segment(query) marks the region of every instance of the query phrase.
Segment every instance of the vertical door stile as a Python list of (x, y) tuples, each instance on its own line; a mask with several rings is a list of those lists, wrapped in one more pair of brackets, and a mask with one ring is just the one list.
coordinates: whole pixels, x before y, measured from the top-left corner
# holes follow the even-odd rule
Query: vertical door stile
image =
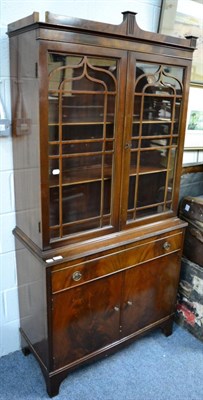
[(63, 106), (62, 102), (63, 98), (63, 91), (61, 86), (60, 84), (59, 97), (59, 123), (59, 223), (60, 237), (63, 237), (63, 203), (62, 184), (63, 175), (62, 148), (62, 120)]
[(126, 84), (125, 105), (124, 114), (125, 116), (124, 121), (123, 144), (123, 165), (121, 173), (122, 180), (121, 187), (121, 202), (120, 225), (120, 230), (126, 226), (127, 220), (128, 197), (129, 189), (130, 166), (131, 156), (131, 150), (130, 152), (131, 144), (132, 129), (133, 117), (134, 95), (135, 72), (134, 74), (136, 60), (135, 53), (131, 52), (127, 52), (127, 61)]
[(49, 85), (48, 80), (47, 57), (47, 47), (41, 44), (39, 48), (39, 64), (38, 71), (39, 89), (39, 93), (40, 127), (40, 150), (41, 180), (41, 215), (42, 221), (41, 225), (42, 239), (42, 246), (44, 249), (49, 247), (50, 240), (49, 219), (49, 213), (50, 205), (47, 201), (47, 193), (49, 199), (49, 171), (48, 148), (48, 89)]
[(112, 172), (111, 197), (111, 218), (110, 222), (112, 226), (119, 230), (120, 222), (120, 207), (121, 203), (120, 200), (122, 196), (122, 190), (121, 188), (122, 182), (121, 176), (122, 178), (123, 143), (124, 121), (125, 98), (124, 94), (126, 90), (127, 63), (127, 52), (122, 51), (122, 53), (117, 60), (117, 75), (115, 79), (115, 85), (114, 90), (110, 92), (111, 96), (113, 95), (114, 101), (114, 107), (113, 112), (114, 116), (113, 137)]
[(107, 118), (106, 120), (107, 112), (107, 97), (108, 99), (107, 91), (107, 87), (105, 87), (104, 96), (104, 110), (103, 129), (103, 136), (102, 153), (102, 157), (101, 176), (101, 190), (100, 209), (100, 227), (104, 226), (103, 225), (104, 204), (104, 168), (105, 164), (106, 146), (106, 126)]

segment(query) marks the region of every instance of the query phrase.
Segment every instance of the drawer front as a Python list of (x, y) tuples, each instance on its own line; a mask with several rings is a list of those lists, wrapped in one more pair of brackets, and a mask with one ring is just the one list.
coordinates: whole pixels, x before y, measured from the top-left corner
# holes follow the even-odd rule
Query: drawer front
[(67, 267), (65, 263), (60, 265), (60, 269), (52, 271), (52, 293), (53, 293), (76, 286), (107, 275), (112, 274), (145, 262), (174, 252), (180, 250), (182, 246), (182, 232), (174, 235), (162, 237), (154, 241), (152, 240), (146, 243), (135, 246), (129, 249), (120, 249), (112, 254), (96, 258), (92, 260)]

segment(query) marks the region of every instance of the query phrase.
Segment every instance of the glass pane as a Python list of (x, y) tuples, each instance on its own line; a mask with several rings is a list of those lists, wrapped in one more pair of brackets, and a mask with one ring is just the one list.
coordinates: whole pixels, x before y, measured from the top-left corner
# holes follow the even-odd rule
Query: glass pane
[(105, 108), (105, 95), (101, 94), (88, 94), (90, 93), (82, 94), (76, 94), (76, 93), (70, 96), (64, 96), (62, 99), (62, 123), (66, 123), (89, 122), (99, 122), (103, 121), (105, 111), (104, 106)]
[[(78, 56), (56, 53), (49, 53), (48, 58), (48, 67), (50, 75), (50, 89), (53, 92), (58, 90), (62, 82), (64, 86), (63, 89), (67, 91), (73, 89), (77, 90), (79, 82), (79, 77), (86, 76), (90, 77), (91, 85), (91, 89), (93, 89), (96, 81), (101, 81), (107, 86), (109, 91), (115, 91), (115, 79), (117, 75), (117, 61), (113, 59), (97, 58), (90, 57), (84, 56)], [(90, 90), (90, 87), (88, 83), (88, 90)]]
[(144, 136), (161, 136), (170, 135), (171, 133), (171, 123), (166, 123), (162, 124), (158, 123), (148, 124), (144, 123), (142, 124), (141, 135)]
[(51, 124), (58, 124), (59, 122), (59, 98), (57, 94), (53, 96), (49, 96), (48, 109), (48, 123)]
[(135, 197), (135, 192), (136, 178), (135, 176), (131, 176), (129, 182), (129, 186), (128, 203), (128, 208), (129, 210), (134, 208), (135, 207), (134, 203)]
[[(58, 90), (60, 84), (64, 79), (68, 79), (71, 75), (72, 69), (66, 69), (65, 66), (68, 65), (73, 66), (77, 66), (81, 63), (82, 57), (74, 56), (68, 56), (64, 54), (56, 53), (49, 53), (48, 56), (48, 70), (50, 74), (50, 78), (49, 89), (53, 91), (53, 92)], [(54, 73), (52, 73), (53, 71), (54, 69)]]
[(49, 155), (59, 155), (59, 145), (57, 144), (50, 144), (49, 147)]
[(105, 109), (107, 100), (106, 95), (102, 94), (91, 94), (87, 93), (85, 94), (74, 94), (71, 96), (63, 97), (62, 112), (62, 123), (72, 122), (99, 122), (103, 121), (106, 111)]
[(167, 168), (167, 162), (168, 152), (167, 148), (162, 150), (156, 150), (142, 151), (140, 155), (140, 168), (141, 172), (145, 172), (146, 171), (150, 172), (156, 170), (164, 169)]
[(138, 147), (138, 140), (132, 140), (131, 143), (131, 148), (133, 149), (137, 149)]
[(178, 136), (173, 136), (172, 141), (172, 145), (177, 145), (178, 143)]
[(95, 142), (90, 142), (84, 141), (86, 142), (75, 143), (73, 142), (69, 144), (63, 144), (62, 147), (62, 153), (65, 154), (83, 153), (96, 152), (101, 152), (103, 147), (103, 141)]
[(58, 125), (50, 125), (49, 128), (49, 141), (57, 141), (59, 140), (59, 136)]
[[(165, 192), (166, 186), (165, 188), (164, 186), (160, 188), (157, 194), (158, 202), (161, 202), (159, 203), (166, 201), (166, 202), (170, 202), (172, 199), (172, 187), (169, 186), (166, 191), (166, 194)], [(165, 198), (166, 195), (166, 200)]]
[(115, 91), (115, 82), (113, 78), (116, 78), (117, 76), (116, 60), (94, 58), (88, 57), (88, 62), (91, 67), (88, 69), (88, 72), (91, 77), (94, 78), (98, 79), (105, 83), (108, 88), (109, 91)]
[(176, 100), (175, 105), (175, 120), (176, 120), (178, 121), (180, 117), (181, 110), (181, 106), (182, 104), (181, 100)]
[[(174, 115), (178, 115), (178, 107), (180, 111), (180, 108), (177, 103), (181, 100), (176, 97), (182, 95), (182, 85), (184, 68), (175, 68), (170, 66), (145, 63), (137, 63), (135, 74), (135, 88), (134, 111), (134, 120), (151, 120), (153, 121), (158, 120), (163, 121), (172, 119)], [(174, 113), (174, 101), (176, 101), (177, 106)]]
[(132, 135), (134, 137), (139, 136), (140, 125), (138, 124), (133, 124), (133, 128)]
[(62, 128), (62, 137), (63, 141), (68, 140), (75, 140), (94, 139), (98, 139), (103, 137), (103, 124), (98, 125), (98, 124), (79, 125), (75, 124), (77, 125), (63, 125)]
[(50, 187), (53, 186), (57, 186), (59, 183), (59, 177), (60, 173), (59, 164), (59, 159), (50, 159), (49, 162), (49, 173)]
[[(99, 218), (95, 218), (87, 220), (81, 221), (77, 221), (77, 223), (71, 223), (67, 225), (63, 226), (63, 236), (64, 236), (76, 233), (78, 232), (82, 232), (93, 229), (98, 229), (96, 228), (100, 227), (100, 218), (98, 217)], [(109, 220), (108, 222), (104, 225), (109, 225)]]
[(62, 141), (73, 140), (98, 139), (103, 138), (104, 138), (106, 132), (106, 137), (109, 138), (113, 138), (114, 132), (114, 128), (112, 123), (109, 123), (105, 124), (101, 122), (100, 124), (91, 122), (93, 123), (85, 125), (74, 124), (76, 125), (62, 125)]
[(102, 157), (103, 156), (99, 155), (98, 156), (76, 157), (68, 158), (64, 158), (62, 162), (63, 170), (63, 184), (65, 184), (73, 182), (78, 182), (82, 181), (89, 180), (101, 179), (102, 173), (102, 167), (101, 165), (102, 161)]
[(171, 120), (172, 116), (173, 106), (173, 99), (167, 98), (162, 96), (162, 97), (153, 96), (153, 100), (152, 105), (153, 111), (149, 116), (150, 119), (154, 120), (158, 120), (162, 121)]
[(107, 122), (112, 122), (114, 118), (115, 110), (115, 96), (109, 94), (107, 98), (107, 115), (105, 117)]
[(150, 63), (144, 63), (138, 62), (136, 65), (135, 77), (136, 79), (136, 92), (142, 92), (144, 87), (144, 90), (150, 92), (151, 87), (154, 86), (158, 87), (158, 84), (160, 84), (160, 88), (164, 91), (170, 87), (173, 91), (174, 89), (178, 95), (182, 93), (182, 86), (183, 80), (184, 68), (171, 66), (154, 64)]
[(131, 156), (130, 167), (130, 174), (133, 174), (137, 172), (137, 152), (131, 152)]
[(58, 225), (59, 223), (59, 188), (57, 187), (55, 187), (50, 189), (50, 226)]
[(93, 182), (95, 183), (82, 184), (78, 185), (74, 185), (63, 187), (62, 195), (63, 201), (63, 223), (71, 222), (83, 219), (95, 217), (100, 215), (100, 208), (101, 186), (101, 182)]
[(113, 124), (109, 123), (110, 124), (106, 124), (106, 137), (109, 138), (113, 138), (114, 136), (114, 128)]
[(166, 172), (161, 172), (163, 173), (158, 173), (143, 175), (139, 176), (138, 189), (138, 191), (137, 208), (155, 204), (159, 202), (164, 200), (164, 196), (160, 200), (160, 193), (164, 192), (166, 177)]
[(106, 215), (104, 214), (109, 214), (111, 210), (110, 211), (111, 201), (111, 180), (106, 180), (104, 183), (104, 192), (103, 199), (104, 203), (103, 208), (103, 214)]
[(57, 229), (50, 229), (50, 237), (51, 239), (55, 239), (60, 237), (60, 233), (59, 229), (55, 228)]
[(106, 140), (105, 145), (105, 151), (113, 151), (114, 147), (114, 141), (110, 140)]
[(152, 206), (154, 207), (150, 207), (143, 209), (138, 209), (136, 212), (136, 218), (140, 218), (147, 217), (157, 214), (159, 211), (159, 206)]
[(173, 182), (175, 167), (176, 160), (177, 148), (171, 149), (169, 155), (170, 159), (169, 166), (169, 186), (173, 187)]
[(104, 172), (104, 176), (105, 178), (109, 178), (111, 177), (111, 173), (112, 169), (113, 157), (111, 153), (105, 153), (104, 158), (104, 166), (103, 164)]
[(141, 175), (139, 177), (135, 176), (131, 176), (129, 182), (128, 209), (128, 221), (132, 220), (146, 216), (148, 216), (169, 210), (171, 208), (172, 204), (173, 178), (172, 175), (169, 179), (169, 183), (167, 184), (167, 172), (160, 172), (162, 173), (157, 173)]

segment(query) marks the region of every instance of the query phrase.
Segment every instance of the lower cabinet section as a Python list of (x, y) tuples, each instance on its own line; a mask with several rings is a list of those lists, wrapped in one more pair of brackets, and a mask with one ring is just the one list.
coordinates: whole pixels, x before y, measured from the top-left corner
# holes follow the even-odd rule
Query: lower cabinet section
[[(70, 371), (78, 366), (112, 353), (141, 335), (157, 327), (161, 328), (166, 335), (171, 334), (179, 280), (183, 235), (183, 229), (173, 229), (169, 232), (156, 232), (148, 237), (140, 237), (133, 242), (116, 245), (110, 249), (105, 249), (73, 259), (67, 258), (67, 251), (60, 257), (60, 261), (55, 261), (48, 263), (29, 251), (27, 246), (17, 252), (20, 308), (21, 312), (21, 322), (22, 346), (25, 354), (29, 348), (34, 354), (39, 362), (46, 381), (48, 394), (52, 397), (58, 393), (60, 384)], [(35, 295), (33, 291), (33, 282), (34, 270), (38, 272), (35, 284)]]
[(109, 345), (169, 315), (174, 312), (174, 305), (176, 298), (177, 286), (179, 278), (179, 268), (177, 268), (179, 255), (176, 253), (133, 267), (126, 271), (72, 288), (60, 292), (53, 295), (52, 308), (53, 352), (54, 368), (60, 368), (67, 364), (77, 360), (101, 348)]

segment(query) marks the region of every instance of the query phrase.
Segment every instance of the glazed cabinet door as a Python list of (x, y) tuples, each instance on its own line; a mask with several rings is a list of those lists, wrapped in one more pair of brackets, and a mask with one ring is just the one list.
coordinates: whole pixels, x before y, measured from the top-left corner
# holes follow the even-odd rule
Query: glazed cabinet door
[(130, 269), (124, 273), (124, 294), (121, 317), (122, 333), (124, 337), (133, 333), (163, 318), (171, 315), (174, 311), (178, 286), (180, 269), (180, 256), (178, 252), (139, 265)]
[(52, 324), (53, 334), (53, 358), (54, 368), (59, 368), (63, 366), (87, 356), (91, 353), (95, 352), (99, 349), (108, 345), (119, 339), (120, 305), (122, 278), (122, 274), (120, 274), (92, 282), (58, 293), (53, 296)]
[(120, 94), (125, 92), (126, 58), (126, 52), (75, 45), (69, 46), (65, 52), (65, 44), (62, 51), (53, 48), (45, 51), (44, 57), (47, 65), (47, 82), (48, 90), (43, 93), (47, 100), (47, 123), (45, 127), (48, 139), (48, 166), (42, 172), (42, 179), (47, 190), (47, 195), (44, 201), (44, 226), (49, 227), (45, 235), (45, 242), (64, 240), (68, 237), (69, 241), (79, 241), (81, 235), (90, 238), (116, 230), (118, 223), (120, 184), (121, 157), (116, 157), (116, 152), (121, 150), (124, 114), (124, 97)]
[(181, 66), (166, 64), (166, 60), (160, 57), (149, 57), (150, 63), (144, 55), (130, 53), (127, 89), (129, 95), (127, 99), (126, 110), (127, 115), (125, 127), (125, 164), (123, 180), (123, 218), (122, 222), (123, 226), (143, 223), (143, 219), (156, 220), (176, 212), (177, 202), (177, 188), (178, 168), (181, 164), (181, 160), (178, 156), (180, 150), (183, 145), (184, 129), (184, 121), (181, 122), (183, 115), (185, 68)]

